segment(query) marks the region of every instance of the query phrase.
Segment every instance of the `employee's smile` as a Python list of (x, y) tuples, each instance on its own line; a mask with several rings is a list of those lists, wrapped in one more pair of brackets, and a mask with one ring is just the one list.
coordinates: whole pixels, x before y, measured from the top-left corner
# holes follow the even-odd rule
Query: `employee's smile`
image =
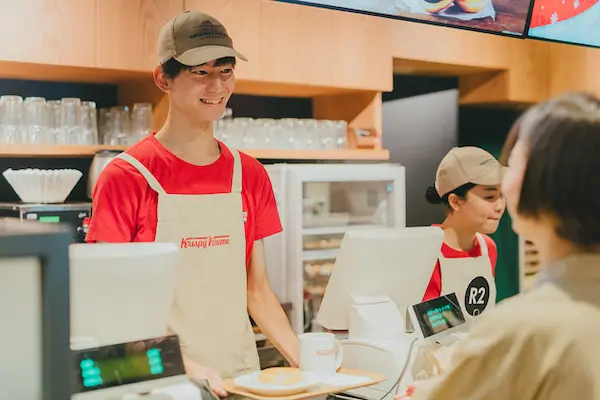
[(222, 96), (221, 98), (215, 99), (200, 99), (200, 100), (203, 104), (212, 105), (220, 105), (222, 102), (224, 98)]

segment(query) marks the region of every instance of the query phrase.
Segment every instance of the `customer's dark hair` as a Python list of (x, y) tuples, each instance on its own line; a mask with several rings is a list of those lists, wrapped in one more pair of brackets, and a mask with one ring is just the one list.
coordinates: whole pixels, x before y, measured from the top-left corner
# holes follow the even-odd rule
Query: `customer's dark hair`
[[(171, 58), (161, 65), (163, 73), (169, 78), (173, 79), (180, 75), (182, 71), (190, 69), (194, 67), (187, 66), (181, 63), (174, 58)], [(231, 65), (235, 68), (236, 62), (236, 57), (224, 57), (216, 60), (215, 66)]]
[(426, 191), (425, 197), (428, 203), (437, 205), (442, 204), (451, 209), (449, 202), (449, 196), (452, 194), (458, 195), (457, 196), (462, 199), (466, 199), (467, 195), (470, 190), (477, 185), (473, 183), (466, 183), (446, 194), (439, 196), (434, 184), (429, 186)]
[(551, 217), (555, 222), (556, 233), (562, 238), (582, 247), (589, 247), (600, 243), (600, 99), (589, 94), (575, 93), (561, 96), (533, 107), (522, 116), (514, 133), (517, 142), (523, 141), (529, 154), (518, 206), (518, 211), (521, 215), (535, 218), (545, 215)]
[(498, 160), (501, 165), (506, 166), (508, 165), (508, 160), (513, 148), (518, 140), (521, 122), (525, 113), (520, 118), (516, 120), (509, 132), (505, 140), (505, 142), (501, 150)]

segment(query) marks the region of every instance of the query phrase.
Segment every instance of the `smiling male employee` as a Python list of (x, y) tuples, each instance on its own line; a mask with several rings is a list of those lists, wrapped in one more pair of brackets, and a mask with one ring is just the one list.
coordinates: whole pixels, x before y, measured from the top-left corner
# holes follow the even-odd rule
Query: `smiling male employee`
[(199, 12), (186, 12), (175, 17), (161, 29), (158, 41), (158, 66), (153, 70), (156, 86), (169, 95), (169, 113), (163, 128), (134, 145), (107, 166), (99, 178), (93, 194), (93, 215), (87, 237), (87, 242), (173, 242), (181, 247), (181, 263), (179, 267), (170, 327), (180, 338), (188, 372), (200, 378), (208, 377), (215, 392), (224, 396), (221, 378), (228, 378), (259, 368), (255, 339), (248, 317), (248, 311), (262, 331), (292, 365), (297, 365), (298, 342), (286, 316), (268, 283), (262, 239), (282, 230), (270, 180), (265, 169), (255, 158), (228, 148), (213, 137), (213, 122), (220, 118), (234, 89), (236, 57), (245, 61), (245, 57), (235, 50), (225, 27), (213, 17)]

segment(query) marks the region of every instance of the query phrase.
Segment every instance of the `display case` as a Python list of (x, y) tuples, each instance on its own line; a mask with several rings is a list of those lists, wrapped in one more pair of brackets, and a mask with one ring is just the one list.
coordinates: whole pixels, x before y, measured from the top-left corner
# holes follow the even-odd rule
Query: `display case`
[(284, 230), (282, 234), (265, 239), (270, 282), (281, 303), (289, 302), (293, 305), (291, 314), (292, 326), (297, 333), (321, 330), (314, 320), (324, 294), (344, 234), (349, 230), (356, 229), (405, 227), (405, 170), (401, 165), (387, 164), (294, 165), (280, 164), (267, 166), (274, 190)]

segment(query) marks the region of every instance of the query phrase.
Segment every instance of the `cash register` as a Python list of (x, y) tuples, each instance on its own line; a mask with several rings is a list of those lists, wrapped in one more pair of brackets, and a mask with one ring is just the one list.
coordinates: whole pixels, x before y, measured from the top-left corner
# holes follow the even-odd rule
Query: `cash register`
[(370, 371), (387, 376), (387, 380), (376, 385), (352, 390), (346, 393), (355, 397), (374, 400), (392, 400), (398, 390), (402, 390), (413, 381), (410, 368), (415, 356), (414, 347), (424, 340), (440, 340), (450, 328), (458, 329), (464, 322), (456, 297), (446, 296), (430, 303), (422, 301), (443, 241), (443, 231), (437, 227), (412, 227), (397, 229), (370, 229), (350, 231), (345, 234), (316, 320), (324, 328), (335, 331), (348, 331), (348, 338), (342, 341), (344, 368)]
[(189, 380), (185, 372), (178, 336), (166, 335), (174, 291), (176, 267), (180, 249), (173, 243), (122, 243), (116, 244), (100, 243), (95, 244), (74, 244), (69, 247), (71, 309), (71, 347), (73, 351), (72, 382), (72, 400), (165, 400), (201, 400), (199, 388)]
[(5, 322), (0, 332), (0, 348), (3, 358), (0, 368), (0, 386), (3, 399), (76, 400), (131, 400), (139, 398), (145, 400), (201, 400), (201, 395), (197, 386), (189, 381), (185, 373), (178, 336), (167, 335), (167, 325), (174, 291), (175, 271), (179, 253), (177, 245), (165, 243), (73, 244), (74, 228), (64, 223), (49, 224), (41, 222), (8, 218), (0, 220), (0, 319)]

